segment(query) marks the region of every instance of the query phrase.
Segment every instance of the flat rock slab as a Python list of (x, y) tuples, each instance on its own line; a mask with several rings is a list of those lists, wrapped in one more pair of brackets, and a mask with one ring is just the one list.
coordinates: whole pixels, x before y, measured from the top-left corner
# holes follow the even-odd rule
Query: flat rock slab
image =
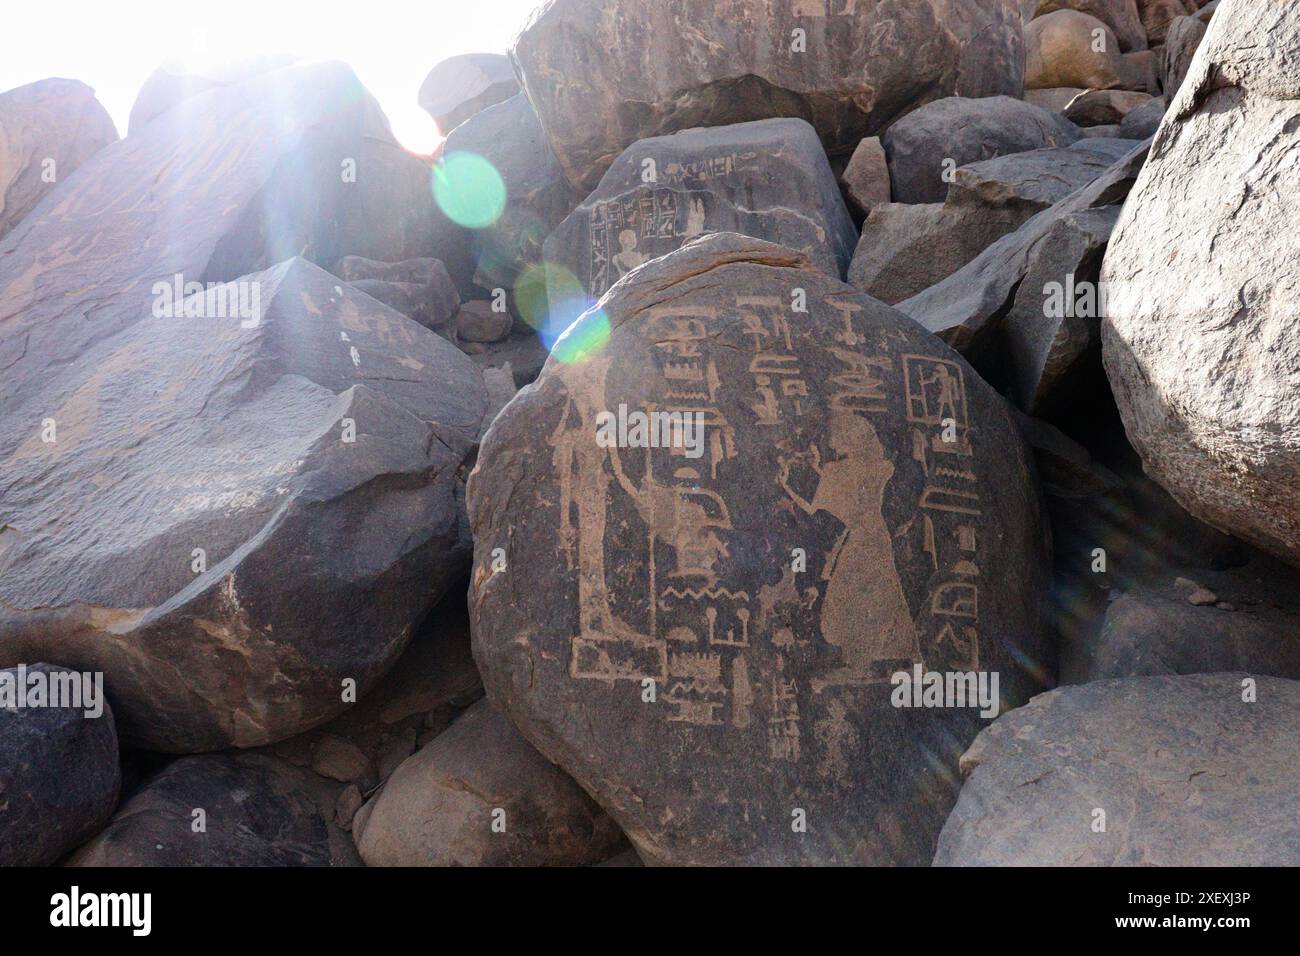
[(1021, 95), (1023, 62), (1019, 0), (911, 0), (905, 3), (866, 3), (850, 0), (559, 0), (541, 7), (516, 41), (511, 58), (568, 179), (581, 194), (590, 193), (612, 161), (628, 146), (641, 139), (694, 127), (717, 126), (781, 116), (796, 116), (811, 122), (832, 154), (849, 154), (864, 136), (876, 134), (909, 109), (937, 96)]
[(449, 343), (301, 258), (174, 303), (178, 311), (232, 294), (260, 300), (259, 318), (151, 314), (46, 373), (24, 396), (25, 440), (5, 452), (0, 477), (5, 523), (0, 533), (0, 664), (45, 657), (106, 674), (123, 739), (146, 749), (183, 752), (262, 744), (305, 730), (342, 710), (345, 678), (364, 692), (400, 654), (415, 621), (465, 568), (458, 470), (472, 447), (487, 406), (479, 370)]
[[(104, 827), (116, 807), (121, 781), (117, 738), (112, 710), (101, 697), (94, 709), (82, 674), (43, 663), (0, 670), (0, 866), (49, 866)], [(78, 696), (55, 699), (58, 683)], [(44, 688), (40, 706), (27, 705), (38, 688)]]
[(1295, 322), (1300, 280), (1291, 225), (1300, 220), (1300, 102), (1294, 95), (1300, 81), (1300, 6), (1231, 2), (1220, 7), (1155, 140), (1150, 162), (1124, 209), (1105, 260), (1103, 277), (1111, 289), (1109, 314), (1102, 328), (1104, 363), (1128, 436), (1150, 474), (1195, 516), (1295, 565), (1300, 565), (1300, 502), (1295, 491), (1300, 472), (1300, 405), (1297, 401), (1300, 339)]
[(106, 828), (78, 851), (68, 862), (73, 867), (125, 867), (232, 866), (278, 867), (358, 865), (349, 836), (330, 823), (330, 812), (319, 780), (275, 758), (256, 754), (212, 754), (180, 758), (143, 784), (125, 803)]
[[(503, 409), (485, 438), (468, 492), (476, 552), (470, 599), (475, 653), (489, 696), (541, 752), (565, 769), (610, 812), (648, 861), (663, 863), (924, 863), (955, 794), (955, 756), (982, 724), (975, 708), (909, 709), (891, 705), (892, 676), (901, 670), (999, 672), (1001, 698), (1022, 702), (1052, 666), (1038, 618), (1048, 562), (1027, 452), (1003, 402), (956, 354), (892, 309), (825, 275), (800, 253), (747, 237), (718, 233), (653, 261), (622, 281), (560, 340), (540, 378)], [(619, 445), (609, 417), (647, 410), (698, 413), (696, 442), (679, 448)]]
[(733, 232), (771, 241), (803, 252), (828, 275), (841, 278), (853, 254), (857, 233), (814, 129), (799, 119), (773, 119), (719, 128), (692, 130), (640, 141), (626, 150), (603, 177), (599, 187), (549, 236), (543, 249), (546, 262), (565, 266), (579, 281), (587, 297), (565, 303), (573, 288), (565, 273), (553, 271), (547, 282), (552, 314), (566, 314), (565, 326), (632, 269), (705, 233)]
[[(934, 865), (1091, 866), (1297, 866), (1300, 859), (1300, 682), (1240, 673), (1106, 680), (1054, 690), (1003, 716), (979, 736), (961, 760), (966, 783), (940, 838)], [(1246, 679), (1255, 682), (1255, 701), (1243, 701)]]

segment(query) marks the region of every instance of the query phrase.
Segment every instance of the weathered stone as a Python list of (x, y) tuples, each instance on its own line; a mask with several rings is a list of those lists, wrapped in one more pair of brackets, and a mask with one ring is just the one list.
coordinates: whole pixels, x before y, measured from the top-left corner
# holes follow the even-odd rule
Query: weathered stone
[(1125, 116), (1120, 125), (1120, 137), (1131, 140), (1144, 140), (1153, 137), (1161, 124), (1167, 108), (1167, 100), (1162, 97), (1156, 97), (1137, 107)]
[[(39, 705), (28, 704), (27, 694), (34, 684), (43, 687), (75, 680), (78, 691), (84, 691), (82, 676), (57, 666), (34, 664), (0, 671), (0, 866), (50, 865), (104, 827), (115, 809), (121, 782), (117, 739), (112, 711), (102, 696), (95, 702), (82, 695), (56, 701), (46, 696)], [(22, 694), (25, 705), (20, 707), (17, 695)], [(79, 700), (83, 708), (68, 705)]]
[(854, 151), (840, 180), (848, 199), (857, 209), (865, 214), (877, 206), (891, 202), (891, 185), (886, 153), (879, 137), (867, 137), (862, 140)]
[[(1253, 589), (1253, 604), (1238, 603), (1240, 599), (1223, 601), (1223, 597), (1236, 597), (1238, 590), (1209, 592), (1202, 589), (1179, 593), (1177, 588), (1136, 589), (1123, 594), (1109, 606), (1097, 646), (1093, 650), (1082, 680), (1179, 673), (1245, 672), (1300, 679), (1300, 616), (1293, 600), (1285, 611), (1273, 606), (1278, 598), (1288, 600), (1290, 596)], [(1198, 604), (1190, 599), (1201, 590), (1219, 600)], [(1213, 605), (1229, 603), (1234, 610), (1224, 610)]]
[(1136, 0), (1037, 0), (1035, 17), (1065, 9), (1078, 11), (1092, 16), (1103, 22), (1116, 36), (1121, 50), (1127, 53), (1148, 49), (1148, 40), (1138, 10)]
[(150, 121), (188, 99), (220, 87), (231, 86), (260, 75), (292, 65), (294, 61), (293, 57), (282, 55), (269, 55), (243, 58), (229, 64), (212, 69), (198, 71), (175, 64), (164, 64), (151, 73), (138, 92), (128, 118), (128, 135), (136, 135)]
[(1037, 18), (1024, 28), (1026, 62), (1025, 87), (1033, 89), (1067, 87), (1090, 89), (1116, 88), (1158, 93), (1154, 56), (1150, 50), (1123, 54), (1117, 39), (1107, 26), (1095, 17), (1072, 10), (1064, 9)]
[(1149, 93), (1120, 90), (1088, 90), (1078, 96), (1067, 105), (1063, 112), (1064, 117), (1082, 127), (1095, 127), (1105, 125), (1119, 125), (1129, 112), (1154, 98)]
[(1172, 22), (1179, 17), (1197, 13), (1198, 7), (1196, 0), (1137, 0), (1142, 23), (1147, 34), (1149, 44), (1153, 46), (1165, 43), (1167, 34)]
[(605, 859), (625, 841), (619, 828), (573, 780), (534, 749), (496, 708), (482, 700), (397, 769), (377, 798), (356, 840), (362, 858), (371, 866), (495, 866), (590, 865)]
[[(1300, 682), (1242, 673), (1106, 680), (1054, 690), (999, 718), (979, 736), (961, 760), (966, 780), (959, 800), (940, 837), (934, 865), (1296, 866), (1300, 857)], [(1257, 699), (1246, 701), (1242, 684), (1248, 676), (1257, 683)], [(1105, 830), (1094, 827), (1098, 809), (1105, 812)]]
[(339, 260), (330, 271), (344, 281), (351, 282), (373, 280), (398, 283), (421, 285), (434, 282), (445, 284), (450, 281), (445, 266), (437, 259), (426, 257), (397, 262), (382, 262), (351, 254)]
[(1207, 31), (1207, 25), (1196, 17), (1178, 17), (1171, 22), (1168, 31), (1162, 59), (1163, 84), (1166, 98), (1171, 98), (1175, 95), (1189, 72), (1193, 58)]
[(1024, 93), (1024, 101), (1032, 105), (1038, 106), (1053, 112), (1062, 112), (1073, 99), (1086, 91), (1082, 88), (1072, 87), (1041, 89), (1026, 89)]
[(312, 770), (319, 775), (346, 783), (365, 780), (374, 775), (375, 766), (363, 751), (352, 742), (329, 733), (322, 733), (317, 738), (312, 763)]
[(470, 153), (486, 159), (500, 175), (506, 191), (506, 204), (499, 218), (490, 226), (472, 231), (475, 284), (483, 289), (512, 288), (523, 271), (541, 262), (544, 238), (571, 212), (578, 200), (560, 169), (527, 97), (520, 94), (489, 108), (461, 124), (448, 137), (443, 154)]
[(106, 829), (79, 850), (69, 861), (69, 866), (98, 867), (151, 866), (331, 866), (359, 864), (350, 839), (334, 823), (333, 789), (282, 761), (258, 754), (214, 754), (184, 757), (170, 764), (125, 802)]
[[(1045, 581), (1044, 534), (1026, 452), (1004, 403), (957, 355), (896, 312), (825, 275), (804, 254), (746, 237), (722, 233), (696, 240), (623, 279), (558, 342), (540, 380), (501, 412), (483, 443), (468, 494), (477, 555), (470, 597), (475, 653), (489, 694), (534, 745), (575, 777), (616, 819), (647, 861), (659, 863), (923, 862), (954, 796), (953, 759), (981, 724), (973, 709), (908, 710), (890, 705), (892, 674), (914, 668), (999, 672), (1004, 701), (1021, 701), (1053, 667), (1038, 616)], [(610, 448), (606, 414), (686, 406), (704, 416), (697, 448)], [(808, 313), (789, 319), (793, 289), (804, 290)], [(807, 811), (808, 832), (791, 832), (793, 807)], [(508, 569), (493, 573), (492, 552), (505, 547)], [(651, 680), (656, 701), (642, 700)]]
[(512, 53), (517, 72), (568, 178), (581, 194), (589, 194), (614, 158), (635, 141), (694, 127), (723, 125), (793, 115), (811, 122), (832, 155), (849, 154), (865, 136), (874, 135), (903, 113), (928, 99), (944, 96), (1020, 96), (1024, 77), (1019, 0), (918, 0), (880, 5), (836, 0), (617, 0), (557, 0), (540, 9), (518, 39)]
[(1208, 25), (1222, 0), (1209, 0), (1209, 2), (1204, 4), (1194, 15), (1202, 22)]
[(959, 166), (1004, 155), (1048, 147), (1067, 146), (1081, 138), (1080, 130), (1061, 116), (1025, 102), (1004, 96), (980, 99), (948, 98), (925, 104), (890, 127), (883, 140), (888, 157), (894, 201), (906, 203), (940, 202), (944, 200), (950, 175)]
[[(559, 333), (633, 268), (677, 248), (694, 237), (710, 233), (733, 232), (768, 240), (806, 253), (817, 266), (831, 276), (841, 277), (852, 259), (857, 233), (814, 129), (799, 119), (773, 119), (719, 128), (695, 129), (641, 141), (628, 148), (608, 170), (595, 192), (545, 241), (544, 252), (548, 267), (557, 263), (566, 269), (549, 268), (547, 287), (554, 334)], [(647, 160), (652, 164), (654, 182), (646, 183)], [(571, 276), (576, 276), (580, 288), (575, 289)]]
[(58, 184), (63, 182), (94, 153), (119, 139), (111, 119), (89, 86), (75, 80), (47, 79), (0, 93), (0, 238), (4, 237)]
[(1300, 564), (1300, 512), (1295, 491), (1300, 475), (1300, 404), (1296, 402), (1300, 344), (1294, 321), (1300, 283), (1289, 225), (1300, 219), (1300, 168), (1293, 160), (1300, 137), (1300, 56), (1300, 6), (1233, 2), (1221, 6), (1153, 147), (1150, 165), (1124, 209), (1106, 257), (1104, 278), (1110, 287), (1109, 314), (1103, 326), (1104, 362), (1128, 435), (1149, 473), (1194, 515), (1293, 564)]
[(352, 288), (364, 293), (431, 330), (440, 331), (453, 319), (460, 307), (460, 298), (454, 282), (438, 260), (426, 260), (437, 264), (438, 269), (431, 281), (421, 284), (371, 279), (352, 280), (349, 284)]
[[(463, 570), (467, 546), (460, 514), (457, 470), (472, 448), (487, 405), (480, 374), (451, 345), (304, 260), (296, 259), (173, 304), (176, 317), (134, 299), (138, 313), (106, 308), (103, 321), (132, 322), (69, 358), (46, 341), (8, 372), (26, 383), (0, 447), (0, 494), (6, 505), (0, 540), (0, 664), (45, 656), (107, 675), (122, 739), (147, 749), (184, 752), (260, 744), (304, 730), (343, 710), (340, 681), (351, 678), (363, 692), (391, 665), (409, 639), (413, 623)], [(261, 301), (254, 319), (213, 317), (214, 307), (239, 291)], [(51, 320), (72, 338), (83, 321)]]
[(1101, 177), (1036, 215), (1017, 230), (1000, 239), (961, 269), (917, 295), (898, 304), (898, 309), (964, 353), (975, 349), (1004, 314), (1011, 298), (1033, 263), (1035, 251), (1051, 232), (1057, 222), (1075, 213), (1124, 201), (1145, 159), (1147, 147), (1144, 143), (1110, 167)]
[(507, 56), (494, 53), (471, 53), (450, 57), (438, 63), (425, 78), (418, 93), (419, 105), (432, 116), (440, 132), (444, 136), (476, 114), (519, 93), (519, 88)]
[(849, 273), (850, 284), (891, 305), (917, 294), (962, 268), (998, 239), (1017, 229), (1032, 216), (1102, 175), (1114, 161), (1105, 149), (1082, 149), (1077, 145), (1011, 154), (958, 168), (944, 204), (890, 204), (877, 207), (864, 223), (862, 234)]
[(484, 300), (473, 300), (463, 304), (456, 316), (456, 332), (459, 339), (470, 342), (493, 343), (503, 340), (510, 332), (514, 323), (514, 317), (507, 311), (496, 312), (491, 302)]
[(1120, 212), (1119, 204), (1076, 211), (1055, 221), (1034, 248), (1012, 306), (1000, 323), (1000, 354), (1009, 372), (1014, 399), (1021, 408), (1034, 415), (1041, 412), (1058, 399), (1069, 400), (1069, 384), (1087, 355), (1095, 353), (1104, 301), (1098, 284), (1103, 254)]

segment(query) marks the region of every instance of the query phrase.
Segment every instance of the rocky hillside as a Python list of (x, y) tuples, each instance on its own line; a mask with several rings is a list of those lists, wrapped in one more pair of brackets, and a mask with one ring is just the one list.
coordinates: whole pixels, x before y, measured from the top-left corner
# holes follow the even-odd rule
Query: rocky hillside
[(124, 139), (85, 83), (53, 78), (0, 94), (0, 863), (12, 865), (1101, 865), (1300, 864), (1300, 281), (1293, 234), (1300, 217), (1300, 6), (1268, 0), (549, 0), (523, 25), (509, 54), (469, 53), (434, 65), (417, 96), (446, 137), (436, 156), (412, 156), (347, 64), (266, 58), (206, 74), (158, 70), (141, 89)]

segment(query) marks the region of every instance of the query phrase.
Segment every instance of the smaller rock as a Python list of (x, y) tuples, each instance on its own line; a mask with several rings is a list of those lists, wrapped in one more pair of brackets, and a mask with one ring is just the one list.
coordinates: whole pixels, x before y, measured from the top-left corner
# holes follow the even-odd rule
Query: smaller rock
[(1052, 112), (1062, 113), (1068, 104), (1078, 96), (1086, 92), (1083, 88), (1073, 87), (1058, 87), (1060, 88), (1028, 89), (1024, 91), (1024, 101)]
[(516, 95), (520, 91), (508, 57), (502, 54), (490, 53), (471, 53), (451, 57), (436, 64), (423, 81), (418, 94), (419, 105), (434, 118), (440, 133), (444, 136), (463, 122), (486, 108)]
[(1206, 23), (1195, 17), (1185, 16), (1174, 19), (1169, 27), (1162, 57), (1162, 71), (1165, 96), (1170, 99), (1175, 95), (1188, 74), (1194, 56), (1208, 29)]
[(1063, 116), (1082, 127), (1094, 127), (1106, 125), (1118, 125), (1129, 112), (1154, 98), (1149, 93), (1123, 90), (1089, 90), (1080, 94), (1063, 109)]
[(1062, 9), (1031, 21), (1024, 29), (1026, 52), (1025, 86), (1030, 89), (1069, 87), (1134, 90), (1158, 93), (1155, 58), (1150, 50), (1123, 54), (1113, 32), (1099, 19), (1077, 11)]
[(408, 727), (399, 732), (381, 751), (377, 761), (377, 769), (380, 782), (386, 781), (403, 761), (409, 757), (416, 749), (417, 732), (415, 728)]
[(1154, 46), (1164, 44), (1173, 21), (1182, 16), (1198, 13), (1197, 0), (1137, 0), (1140, 16), (1147, 34), (1149, 45)]
[(863, 213), (869, 213), (874, 207), (891, 201), (891, 186), (886, 154), (879, 137), (869, 137), (863, 139), (853, 153), (841, 178), (841, 183), (849, 200)]
[(1213, 592), (1203, 588), (1198, 588), (1187, 595), (1186, 599), (1188, 603), (1194, 606), (1207, 606), (1212, 605), (1218, 602), (1218, 596)]
[(374, 768), (370, 760), (360, 748), (346, 739), (330, 734), (321, 734), (316, 745), (311, 767), (314, 772), (323, 776), (346, 783), (363, 780), (374, 772)]
[(503, 340), (509, 334), (514, 323), (513, 316), (507, 311), (495, 311), (491, 302), (484, 300), (472, 300), (462, 304), (456, 316), (456, 332), (460, 341), (476, 343), (494, 343)]
[(335, 821), (341, 829), (347, 831), (351, 830), (354, 817), (365, 801), (363, 796), (357, 785), (350, 782), (339, 794), (335, 809)]

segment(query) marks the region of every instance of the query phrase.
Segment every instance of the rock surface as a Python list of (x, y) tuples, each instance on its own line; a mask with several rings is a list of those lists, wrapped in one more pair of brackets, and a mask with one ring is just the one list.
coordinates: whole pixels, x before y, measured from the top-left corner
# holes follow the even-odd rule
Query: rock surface
[[(909, 109), (937, 96), (1021, 95), (1023, 64), (1019, 0), (917, 0), (905, 3), (871, 4), (833, 0), (638, 0), (556, 0), (539, 9), (512, 49), (515, 68), (569, 180), (582, 195), (591, 192), (613, 159), (637, 140), (699, 126), (718, 126), (781, 116), (799, 116), (814, 125), (831, 154), (847, 153)], [(801, 48), (794, 30), (804, 31)]]
[(1069, 102), (1063, 111), (1064, 117), (1082, 127), (1094, 127), (1106, 125), (1119, 125), (1130, 112), (1150, 101), (1153, 97), (1147, 93), (1119, 90), (1088, 90)]
[[(487, 404), (479, 371), (448, 343), (300, 258), (217, 289), (260, 298), (259, 319), (148, 315), (79, 353), (74, 362), (50, 365), (31, 383), (1, 452), (0, 495), (7, 506), (0, 538), (0, 664), (43, 656), (107, 674), (123, 740), (154, 750), (185, 752), (262, 744), (306, 729), (343, 710), (342, 681), (352, 679), (363, 692), (396, 660), (419, 617), (465, 567), (458, 469), (472, 448)], [(195, 309), (210, 298), (200, 292), (175, 307)]]
[[(19, 706), (16, 694), (27, 694), (34, 684), (52, 689), (52, 684), (73, 681), (84, 690), (82, 675), (45, 663), (0, 670), (0, 866), (49, 866), (104, 827), (116, 807), (121, 781), (117, 739), (112, 711), (106, 701), (77, 696), (59, 701), (63, 707), (47, 696), (39, 706)], [(97, 716), (92, 702), (103, 707)]]
[(1107, 26), (1096, 18), (1073, 10), (1063, 9), (1036, 19), (1026, 26), (1024, 32), (1026, 63), (1025, 86), (1031, 89), (1074, 87), (1089, 89), (1115, 88), (1153, 93), (1158, 92), (1154, 56), (1150, 50), (1123, 54), (1117, 39)]
[(1128, 52), (1140, 51), (1148, 48), (1147, 36), (1139, 14), (1136, 0), (1037, 0), (1035, 7), (1035, 16), (1041, 16), (1060, 10), (1075, 10), (1092, 16), (1103, 22), (1116, 35), (1121, 51)]
[(886, 153), (879, 137), (867, 137), (862, 140), (854, 151), (841, 178), (847, 198), (860, 212), (869, 213), (874, 207), (891, 201), (892, 193)]
[(88, 86), (75, 80), (47, 79), (0, 93), (0, 240), (13, 229), (50, 192), (100, 149), (118, 140), (118, 134), (110, 117)]
[[(824, 275), (799, 253), (749, 238), (724, 233), (695, 241), (626, 277), (560, 341), (538, 383), (517, 395), (489, 429), (469, 484), (476, 552), (470, 603), (475, 653), (489, 694), (536, 747), (574, 776), (614, 816), (648, 863), (925, 862), (952, 800), (956, 751), (981, 725), (975, 709), (912, 710), (891, 706), (891, 675), (903, 669), (998, 671), (1004, 701), (1022, 701), (1051, 667), (1037, 617), (1044, 584), (1044, 538), (1027, 453), (1002, 401), (959, 357), (901, 315)], [(651, 408), (699, 411), (703, 425), (695, 445), (623, 450), (597, 440), (598, 415)], [(804, 289), (809, 315), (790, 318), (792, 289)], [(492, 570), (496, 548), (504, 549), (505, 570)]]
[(1162, 71), (1165, 96), (1171, 98), (1175, 95), (1185, 79), (1191, 67), (1192, 60), (1208, 29), (1205, 23), (1197, 18), (1191, 16), (1174, 18), (1169, 27), (1162, 57)]
[(472, 231), (475, 284), (482, 289), (512, 288), (524, 270), (541, 262), (543, 241), (579, 202), (559, 166), (527, 97), (521, 93), (470, 118), (448, 134), (443, 156), (466, 152), (486, 159), (501, 178), (506, 191), (506, 202), (499, 218), (490, 226)]
[(562, 771), (537, 752), (493, 705), (483, 700), (464, 713), (453, 725), (399, 766), (375, 801), (356, 840), (362, 858), (370, 866), (574, 866), (600, 863), (625, 843), (617, 825)]
[(519, 93), (519, 88), (507, 56), (494, 53), (471, 53), (450, 57), (438, 63), (425, 78), (418, 93), (419, 105), (432, 116), (440, 132), (444, 136), (476, 114)]
[(1147, 34), (1149, 43), (1153, 46), (1164, 44), (1171, 24), (1176, 18), (1197, 13), (1198, 7), (1198, 0), (1137, 0), (1142, 23)]
[[(1109, 315), (1103, 326), (1104, 360), (1127, 433), (1149, 473), (1194, 515), (1294, 564), (1300, 564), (1300, 514), (1294, 489), (1300, 479), (1300, 447), (1294, 437), (1300, 425), (1296, 369), (1300, 367), (1300, 338), (1293, 323), (1300, 286), (1292, 238), (1279, 224), (1300, 221), (1300, 167), (1293, 161), (1300, 138), (1300, 56), (1300, 6), (1231, 1), (1219, 8), (1195, 63), (1156, 139), (1151, 161), (1123, 212), (1106, 257), (1103, 277), (1111, 287)], [(1178, 250), (1152, 258), (1152, 249)]]
[(128, 136), (137, 134), (153, 119), (191, 98), (218, 88), (232, 86), (252, 78), (293, 64), (293, 57), (279, 55), (246, 57), (219, 68), (196, 71), (189, 67), (178, 64), (164, 64), (151, 73), (138, 92), (128, 119)]
[[(545, 240), (544, 259), (569, 271), (551, 270), (548, 287), (551, 315), (564, 315), (559, 332), (630, 270), (707, 233), (732, 232), (767, 240), (803, 252), (828, 275), (841, 277), (852, 259), (857, 234), (814, 129), (799, 119), (772, 119), (726, 127), (694, 130), (644, 140), (629, 147), (609, 169), (596, 190)], [(569, 273), (576, 277), (585, 295), (574, 301)], [(648, 169), (655, 175), (652, 184), (644, 181)]]
[(75, 853), (68, 864), (76, 867), (173, 866), (253, 866), (264, 867), (358, 865), (350, 838), (331, 823), (332, 813), (319, 787), (304, 773), (277, 759), (257, 754), (211, 754), (179, 758), (147, 782), (125, 802), (106, 829)]
[(959, 166), (1008, 154), (1049, 147), (1067, 146), (1079, 139), (1082, 132), (1060, 115), (1006, 96), (977, 99), (950, 97), (924, 105), (891, 126), (882, 140), (888, 157), (894, 201), (902, 203), (941, 202), (945, 197), (952, 172)]
[[(966, 783), (940, 838), (934, 865), (1101, 866), (1297, 866), (1300, 857), (1300, 682), (1239, 673), (1098, 681), (1054, 690), (1007, 714), (982, 733), (961, 760)], [(1244, 702), (1242, 680), (1257, 682), (1257, 701)], [(1104, 811), (1104, 832), (1093, 827)]]

